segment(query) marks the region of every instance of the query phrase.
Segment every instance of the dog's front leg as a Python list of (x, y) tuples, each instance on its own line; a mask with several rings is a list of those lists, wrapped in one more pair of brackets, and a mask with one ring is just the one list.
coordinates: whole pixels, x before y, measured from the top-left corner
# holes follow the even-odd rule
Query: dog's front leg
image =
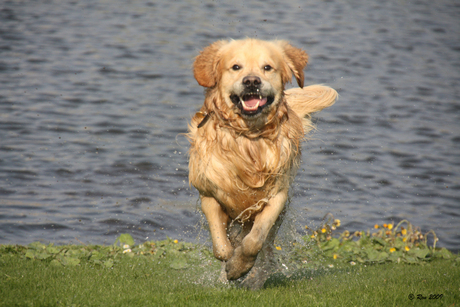
[(249, 234), (242, 240), (242, 244), (234, 250), (233, 255), (227, 263), (226, 269), (227, 271), (227, 279), (232, 280), (237, 279), (249, 271), (253, 266), (259, 252), (262, 248), (265, 241), (271, 229), (277, 220), (279, 215), (283, 210), (288, 197), (288, 191), (286, 190), (278, 193), (275, 197), (271, 198), (262, 211), (256, 215), (253, 226)]
[(221, 260), (226, 261), (232, 256), (233, 252), (233, 248), (227, 236), (227, 227), (229, 219), (228, 215), (224, 211), (220, 205), (215, 199), (211, 197), (201, 196), (201, 204), (202, 210), (206, 217), (208, 222), (211, 234), (213, 245), (213, 250), (215, 257)]

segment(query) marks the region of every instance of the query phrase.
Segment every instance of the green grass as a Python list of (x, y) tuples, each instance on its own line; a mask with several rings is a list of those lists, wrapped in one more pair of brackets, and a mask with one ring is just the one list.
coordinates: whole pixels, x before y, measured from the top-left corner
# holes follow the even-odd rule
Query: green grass
[[(232, 286), (222, 285), (214, 281), (217, 277), (218, 264), (207, 260), (202, 264), (182, 269), (172, 269), (170, 260), (157, 261), (147, 257), (120, 256), (115, 265), (111, 268), (86, 262), (75, 266), (59, 266), (43, 261), (36, 261), (19, 257), (13, 254), (2, 254), (0, 262), (0, 293), (2, 306), (202, 306), (203, 304), (215, 306), (450, 306), (460, 303), (460, 262), (455, 260), (435, 260), (425, 265), (393, 264), (361, 265), (333, 268), (305, 269), (299, 270), (289, 278), (277, 273), (269, 279), (264, 289), (257, 291), (249, 291)], [(408, 294), (427, 296), (426, 300), (409, 299)], [(430, 294), (443, 294), (442, 299), (428, 300)]]
[(238, 282), (224, 284), (217, 282), (220, 271), (220, 262), (214, 259), (209, 248), (196, 244), (167, 240), (136, 245), (130, 235), (124, 234), (111, 246), (81, 245), (53, 246), (35, 242), (27, 246), (9, 245), (0, 245), (0, 306), (249, 306), (455, 306), (460, 304), (460, 257), (444, 249), (435, 248), (436, 234), (433, 247), (427, 246), (427, 234), (423, 235), (409, 223), (404, 227), (390, 225), (376, 226), (376, 232), (356, 232), (352, 234), (346, 231), (334, 238), (332, 231), (341, 225), (339, 220), (334, 221), (303, 237), (304, 242), (290, 243), (277, 242), (277, 257), (283, 270), (272, 274), (261, 290), (251, 291), (238, 287)]

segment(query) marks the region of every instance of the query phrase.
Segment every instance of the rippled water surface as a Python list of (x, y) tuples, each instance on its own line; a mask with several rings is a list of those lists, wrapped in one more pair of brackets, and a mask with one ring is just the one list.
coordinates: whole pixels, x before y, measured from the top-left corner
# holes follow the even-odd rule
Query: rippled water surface
[(291, 209), (297, 226), (315, 226), (328, 211), (341, 219), (345, 229), (354, 230), (371, 228), (374, 224), (408, 219), (426, 231), (434, 229), (440, 238), (439, 245), (458, 251), (460, 243), (460, 7), (457, 1), (363, 1), (202, 1), (81, 1), (2, 1), (0, 9), (0, 243), (27, 243), (37, 240), (65, 243), (87, 242), (111, 244), (120, 233), (130, 232), (137, 241), (163, 239), (167, 236), (192, 241), (203, 231), (197, 191), (188, 187), (187, 151), (188, 143), (184, 136), (189, 119), (203, 101), (203, 91), (192, 77), (191, 64), (199, 50), (217, 39), (255, 37), (266, 39), (285, 39), (308, 51), (311, 60), (306, 72), (306, 84), (325, 83), (339, 90), (340, 98), (337, 104), (316, 116), (318, 130), (304, 147), (302, 166), (294, 185)]

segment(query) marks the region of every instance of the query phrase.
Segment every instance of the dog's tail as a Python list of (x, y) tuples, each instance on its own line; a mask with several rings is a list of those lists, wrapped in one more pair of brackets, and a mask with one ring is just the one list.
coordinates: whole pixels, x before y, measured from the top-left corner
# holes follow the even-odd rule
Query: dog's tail
[(329, 87), (321, 85), (313, 85), (302, 88), (293, 88), (285, 91), (285, 95), (287, 102), (290, 107), (302, 120), (303, 125), (306, 133), (313, 128), (311, 121), (311, 113), (318, 112), (325, 108), (329, 107), (334, 104), (338, 97), (338, 93), (333, 89)]

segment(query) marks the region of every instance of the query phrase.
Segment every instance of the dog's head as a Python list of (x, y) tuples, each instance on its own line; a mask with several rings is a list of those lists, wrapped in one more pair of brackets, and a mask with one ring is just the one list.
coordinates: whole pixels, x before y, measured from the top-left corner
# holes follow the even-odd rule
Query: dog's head
[(218, 41), (205, 48), (196, 58), (194, 64), (194, 75), (199, 84), (204, 87), (217, 90), (220, 94), (228, 110), (240, 115), (246, 120), (255, 119), (276, 109), (282, 99), (285, 84), (291, 81), (293, 73), (299, 86), (303, 88), (304, 78), (303, 70), (307, 63), (308, 57), (304, 51), (294, 47), (285, 41), (263, 41), (255, 39), (246, 39), (242, 40)]

